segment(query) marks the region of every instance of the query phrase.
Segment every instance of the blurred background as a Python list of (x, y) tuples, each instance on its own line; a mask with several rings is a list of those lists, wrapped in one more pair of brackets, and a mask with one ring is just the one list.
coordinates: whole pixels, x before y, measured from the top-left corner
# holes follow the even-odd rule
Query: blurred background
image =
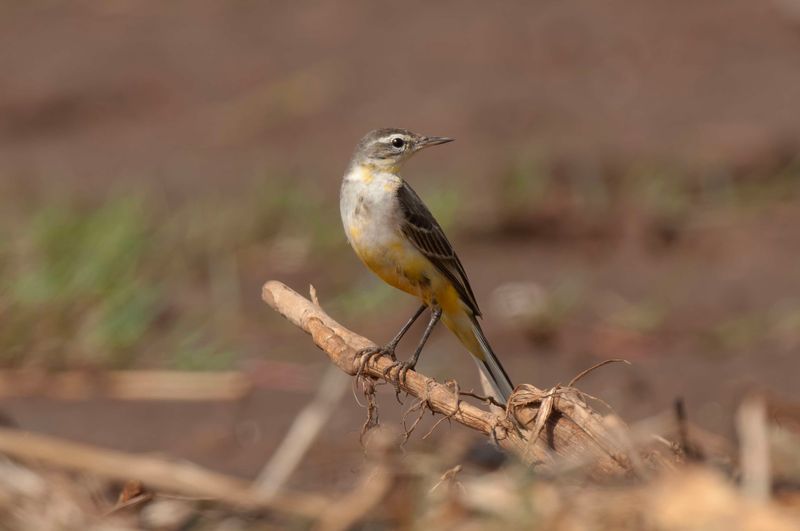
[[(254, 386), (242, 399), (219, 401), (130, 401), (90, 395), (68, 400), (0, 385), (0, 409), (7, 422), (25, 429), (129, 451), (166, 453), (252, 479), (312, 394), (329, 363), (304, 335), (262, 304), (259, 288), (268, 279), (279, 279), (304, 294), (313, 283), (323, 307), (344, 325), (380, 343), (389, 339), (415, 308), (415, 301), (377, 281), (355, 258), (341, 231), (337, 199), (341, 177), (357, 140), (372, 127), (405, 127), (424, 134), (453, 136), (458, 142), (426, 152), (407, 165), (404, 173), (445, 227), (469, 274), (485, 315), (484, 330), (515, 381), (550, 387), (607, 358), (625, 358), (633, 364), (608, 366), (582, 380), (581, 389), (603, 398), (629, 423), (667, 411), (682, 396), (694, 424), (726, 436), (733, 432), (732, 413), (743, 394), (754, 389), (768, 393), (776, 403), (797, 403), (800, 337), (800, 10), (794, 1), (534, 1), (487, 5), (476, 2), (208, 2), (52, 1), (0, 3), (0, 360), (4, 371), (155, 369), (187, 371), (241, 371)], [(364, 458), (358, 437), (366, 412), (348, 392), (337, 416), (292, 479), (292, 486), (352, 484)], [(441, 381), (457, 377), (463, 389), (479, 388), (475, 367), (444, 328), (435, 331), (419, 369)], [(444, 423), (430, 440), (411, 439), (411, 448), (435, 447), (444, 435), (466, 431)], [(384, 423), (399, 420), (392, 390), (379, 392)], [(406, 357), (415, 339), (400, 346)]]

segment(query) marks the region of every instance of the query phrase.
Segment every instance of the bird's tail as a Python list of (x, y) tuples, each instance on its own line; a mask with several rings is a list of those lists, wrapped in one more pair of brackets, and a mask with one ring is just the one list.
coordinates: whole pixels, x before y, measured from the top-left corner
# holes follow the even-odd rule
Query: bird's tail
[(499, 360), (494, 353), (477, 320), (474, 316), (466, 312), (462, 312), (457, 316), (443, 314), (443, 321), (447, 325), (474, 356), (478, 365), (492, 386), (499, 400), (506, 404), (513, 391), (514, 387)]

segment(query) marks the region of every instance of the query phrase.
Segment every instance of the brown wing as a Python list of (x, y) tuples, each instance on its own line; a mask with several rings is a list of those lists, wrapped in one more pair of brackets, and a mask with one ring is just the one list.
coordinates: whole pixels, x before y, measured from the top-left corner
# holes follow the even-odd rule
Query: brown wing
[(404, 180), (397, 191), (397, 195), (403, 216), (402, 232), (434, 265), (438, 270), (448, 278), (458, 292), (461, 298), (477, 317), (481, 315), (478, 305), (464, 269), (459, 259), (439, 224), (416, 193)]

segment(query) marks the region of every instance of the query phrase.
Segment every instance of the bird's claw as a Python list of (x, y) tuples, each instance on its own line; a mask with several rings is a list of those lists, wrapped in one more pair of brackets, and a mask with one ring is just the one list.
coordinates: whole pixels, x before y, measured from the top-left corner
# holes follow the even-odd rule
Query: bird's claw
[[(405, 383), (406, 375), (408, 370), (412, 370), (416, 367), (414, 363), (395, 360), (393, 363), (384, 369), (383, 374), (384, 378), (388, 381), (392, 381), (395, 385), (395, 389), (399, 391), (399, 386), (401, 383)], [(392, 378), (391, 373), (393, 369), (397, 369), (397, 374), (395, 378)]]
[(357, 352), (357, 358), (360, 359), (357, 374), (358, 376), (362, 375), (367, 364), (382, 356), (387, 356), (394, 361), (396, 361), (395, 349), (390, 345), (383, 346), (375, 346), (363, 348)]

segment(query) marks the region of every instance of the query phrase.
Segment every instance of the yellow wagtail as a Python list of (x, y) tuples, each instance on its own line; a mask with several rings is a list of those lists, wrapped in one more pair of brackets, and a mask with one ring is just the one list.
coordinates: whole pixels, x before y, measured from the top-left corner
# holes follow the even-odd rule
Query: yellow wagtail
[[(395, 362), (391, 367), (398, 367), (398, 379), (404, 378), (406, 371), (415, 367), (426, 341), (440, 318), (474, 357), (492, 385), (499, 399), (506, 402), (513, 390), (513, 385), (487, 341), (477, 320), (481, 313), (464, 269), (441, 227), (414, 190), (398, 174), (401, 167), (413, 154), (427, 147), (450, 142), (452, 138), (423, 136), (404, 129), (379, 129), (370, 132), (359, 142), (342, 183), (340, 201), (341, 214), (349, 243), (366, 266), (390, 285), (419, 298), (423, 304), (387, 345), (364, 352), (366, 356), (389, 355)], [(408, 362), (396, 361), (395, 348), (405, 333), (426, 308), (431, 309), (431, 318), (414, 353)]]

